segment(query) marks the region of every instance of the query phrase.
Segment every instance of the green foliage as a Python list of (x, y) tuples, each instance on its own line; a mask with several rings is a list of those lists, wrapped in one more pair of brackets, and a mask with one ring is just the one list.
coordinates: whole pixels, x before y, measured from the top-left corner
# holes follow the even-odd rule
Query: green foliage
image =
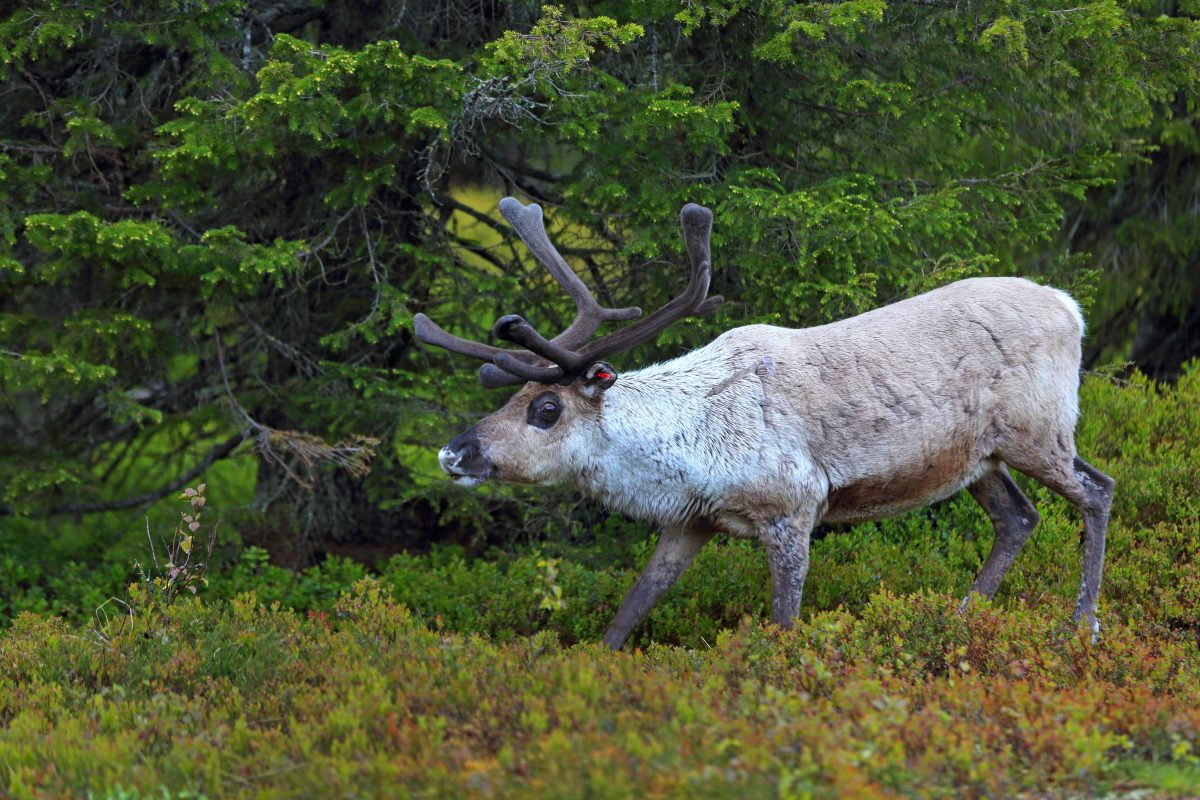
[(593, 644), (565, 647), (546, 633), (498, 644), (481, 637), (428, 629), (377, 581), (363, 579), (342, 595), (331, 612), (302, 616), (247, 594), (223, 603), (182, 602), (153, 636), (133, 625), (98, 640), (55, 620), (23, 615), (0, 638), (0, 783), (7, 796), (238, 797), (304, 794), (316, 785), (337, 796), (388, 794), (529, 797), (627, 796), (786, 797), (986, 796), (1100, 794), (1116, 785), (1188, 793), (1195, 789), (1200, 655), (1194, 640), (1118, 624), (1109, 626), (1103, 643), (1056, 633), (1057, 617), (1021, 606), (1005, 612), (984, 603), (960, 616), (954, 598), (935, 594), (874, 594), (860, 616), (841, 609), (816, 615), (789, 632), (747, 621), (700, 649), (660, 646), (612, 655)]
[[(714, 207), (715, 289), (732, 299), (715, 317), (679, 324), (626, 362), (676, 354), (739, 322), (815, 325), (972, 274), (1040, 274), (1086, 301), (1093, 358), (1136, 358), (1173, 375), (1196, 327), (1196, 88), (1200, 83), (1197, 5), (823, 2), (607, 2), (595, 7), (512, 2), (467, 13), (440, 3), (37, 1), (0, 10), (0, 622), (0, 795), (118, 798), (400, 794), (456, 796), (986, 796), (1096, 794), (1115, 786), (1197, 794), (1200, 599), (1200, 366), (1186, 369), (1175, 386), (1090, 378), (1083, 389), (1080, 451), (1117, 479), (1103, 601), (1104, 639), (1098, 646), (1061, 632), (1077, 582), (1079, 517), (1059, 498), (1028, 484), (1043, 521), (992, 603), (954, 610), (991, 544), (990, 524), (966, 496), (889, 521), (820, 533), (797, 630), (764, 628), (770, 585), (761, 549), (741, 540), (710, 545), (635, 635), (643, 651), (610, 656), (595, 645), (652, 546), (639, 527), (501, 488), (468, 495), (437, 479), (432, 451), (450, 430), (496, 405), (459, 359), (417, 347), (408, 328), (417, 309), (459, 334), (483, 340), (496, 316), (522, 310), (546, 333), (570, 319), (570, 303), (499, 222), (495, 201), (506, 192), (544, 204), (551, 236), (609, 304), (655, 307), (679, 288), (678, 206), (690, 199)], [(207, 587), (186, 557), (200, 504), (181, 521), (171, 495), (198, 481), (225, 520)], [(168, 563), (150, 569), (143, 527), (174, 532)], [(392, 556), (371, 567), (335, 554), (370, 546)]]
[[(675, 214), (686, 199), (715, 208), (715, 289), (734, 300), (713, 318), (679, 325), (627, 361), (675, 354), (738, 322), (814, 325), (975, 273), (1040, 273), (1083, 296), (1120, 323), (1093, 322), (1097, 352), (1125, 356), (1135, 329), (1167, 296), (1193, 298), (1191, 183), (1182, 176), (1194, 149), (1198, 27), (1193, 8), (1102, 2), (1067, 10), (1051, 3), (978, 3), (968, 10), (928, 3), (643, 2), (572, 8), (519, 2), (473, 16), (423, 2), (352, 7), (311, 2), (31, 2), (0, 13), (0, 78), (8, 112), (0, 126), (0, 480), (4, 518), (68, 543), (98, 525), (117, 539), (129, 521), (105, 510), (144, 509), (210, 460), (252, 460), (254, 479), (230, 527), (290, 564), (308, 564), (354, 537), (373, 545), (428, 547), (432, 526), (479, 553), (548, 513), (503, 490), (470, 497), (429, 479), (431, 448), (461, 422), (495, 406), (458, 359), (419, 348), (408, 331), (413, 312), (424, 309), (451, 331), (483, 340), (496, 316), (531, 307), (531, 322), (549, 332), (570, 317), (569, 301), (516, 244), (494, 209), (501, 192), (539, 200), (566, 255), (613, 304), (654, 307), (676, 291), (681, 250)], [(1116, 222), (1062, 229), (1065, 215), (1093, 214), (1108, 192), (1166, 206)], [(1152, 241), (1152, 267), (1112, 255), (1113, 236), (1123, 249)], [(1096, 243), (1105, 259), (1093, 264), (1073, 237)], [(361, 482), (337, 471), (346, 462), (359, 474), (370, 457), (373, 472)], [(563, 511), (554, 527), (591, 525)], [(1172, 300), (1169, 311), (1183, 319), (1192, 305)]]
[[(1081, 450), (1117, 479), (1098, 644), (1066, 626), (1080, 565), (1078, 514), (1030, 484), (1043, 520), (993, 602), (976, 601), (962, 614), (958, 602), (990, 545), (990, 524), (966, 495), (923, 511), (826, 535), (815, 541), (802, 618), (790, 632), (766, 624), (770, 582), (761, 548), (741, 539), (710, 544), (637, 632), (630, 651), (612, 655), (596, 644), (653, 543), (641, 543), (630, 558), (574, 558), (566, 546), (470, 560), (459, 546), (393, 557), (371, 575), (360, 563), (335, 557), (299, 573), (270, 564), (265, 551), (249, 547), (231, 567), (214, 571), (198, 595), (166, 590), (169, 572), (142, 580), (126, 614), (101, 614), (77, 626), (61, 618), (27, 613), (103, 602), (78, 590), (108, 580), (80, 565), (66, 565), (50, 583), (13, 558), (2, 563), (7, 628), (0, 635), (0, 786), (7, 796), (232, 797), (302, 793), (317, 782), (339, 796), (384, 793), (515, 796), (899, 796), (990, 797), (1029, 794), (1098, 794), (1120, 787), (1187, 796), (1198, 789), (1200, 650), (1197, 646), (1200, 485), (1194, 466), (1200, 439), (1200, 364), (1192, 364), (1175, 386), (1089, 376), (1082, 390)], [(211, 518), (206, 489), (188, 496), (175, 541)]]
[[(248, 547), (230, 564), (207, 575), (206, 597), (229, 600), (252, 590), (260, 602), (311, 613), (330, 612), (341, 593), (373, 572), (394, 597), (430, 627), (504, 641), (549, 630), (565, 643), (598, 641), (654, 545), (643, 535), (627, 556), (618, 547), (606, 552), (547, 541), (540, 545), (471, 559), (460, 546), (441, 546), (424, 555), (396, 555), (372, 570), (350, 559), (332, 557), (299, 573), (270, 563), (266, 550)], [(1200, 441), (1200, 367), (1197, 363), (1173, 386), (1159, 386), (1137, 374), (1123, 382), (1094, 376), (1083, 382), (1079, 450), (1117, 480), (1101, 610), (1103, 619), (1172, 630), (1200, 630), (1200, 479), (1194, 466)], [(888, 520), (823, 533), (814, 543), (802, 614), (813, 615), (842, 608), (865, 616), (881, 632), (893, 625), (869, 609), (880, 590), (898, 595), (926, 592), (962, 597), (981, 566), (993, 539), (990, 522), (970, 497), (963, 493), (945, 503)], [(756, 542), (724, 539), (706, 548), (637, 632), (635, 641), (705, 645), (746, 617), (767, 617), (771, 586), (765, 558)], [(1081, 559), (1079, 514), (1059, 497), (1019, 477), (1040, 511), (1041, 522), (1001, 587), (997, 604), (1021, 605), (1066, 619), (1076, 589)], [(110, 596), (123, 597), (131, 576), (130, 562), (26, 561), (10, 555), (0, 562), (0, 619), (11, 619), (23, 611), (63, 613), (82, 622)], [(150, 563), (143, 532), (130, 558)]]
[(643, 26), (636, 24), (619, 24), (611, 18), (603, 16), (586, 19), (564, 19), (563, 8), (547, 4), (541, 8), (541, 17), (526, 34), (509, 30), (489, 46), (491, 66), (516, 75), (525, 71), (566, 74), (574, 68), (587, 66), (598, 48), (619, 50), (644, 34)]

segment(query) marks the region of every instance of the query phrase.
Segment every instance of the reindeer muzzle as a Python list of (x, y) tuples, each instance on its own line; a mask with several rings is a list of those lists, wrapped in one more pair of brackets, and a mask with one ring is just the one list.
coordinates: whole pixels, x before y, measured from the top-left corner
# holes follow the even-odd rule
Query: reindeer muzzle
[(473, 427), (454, 439), (439, 451), (438, 456), (440, 466), (456, 483), (466, 486), (475, 486), (487, 480), (494, 473), (494, 465), (483, 455), (477, 427)]

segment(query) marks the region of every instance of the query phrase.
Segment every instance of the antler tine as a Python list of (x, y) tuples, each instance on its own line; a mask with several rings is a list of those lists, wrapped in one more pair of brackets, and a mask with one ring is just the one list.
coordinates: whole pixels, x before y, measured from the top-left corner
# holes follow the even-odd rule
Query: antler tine
[(416, 313), (413, 319), (413, 329), (417, 338), (427, 344), (440, 347), (455, 353), (470, 356), (490, 362), (494, 359), (496, 355), (505, 351), (500, 348), (473, 341), (460, 338), (447, 332), (435, 323), (426, 315), (422, 313)]
[(522, 317), (518, 315), (507, 315), (496, 321), (493, 327), (493, 334), (499, 338), (521, 345), (531, 352), (559, 366), (562, 372), (571, 372), (580, 370), (588, 366), (579, 354), (565, 348), (553, 341), (547, 340)]
[[(538, 260), (575, 301), (577, 313), (569, 328), (549, 341), (519, 315), (508, 315), (497, 321), (492, 330), (496, 337), (524, 346), (525, 350), (508, 350), (464, 339), (447, 333), (423, 313), (414, 315), (414, 333), (420, 341), (489, 362), (480, 367), (479, 378), (484, 387), (494, 388), (532, 381), (545, 383), (570, 381), (590, 364), (650, 339), (683, 317), (706, 314), (724, 302), (721, 297), (706, 298), (711, 278), (710, 238), (713, 212), (696, 204), (687, 204), (681, 211), (681, 224), (692, 271), (685, 291), (647, 317), (588, 344), (588, 340), (603, 322), (629, 320), (641, 315), (639, 308), (610, 309), (600, 306), (591, 293), (550, 242), (544, 228), (542, 210), (537, 204), (525, 206), (510, 196), (501, 201), (500, 210)], [(540, 358), (551, 364), (533, 363)]]
[(711, 261), (710, 242), (713, 214), (710, 209), (693, 203), (688, 203), (681, 209), (680, 220), (685, 246), (692, 268), (692, 272), (688, 288), (692, 289), (692, 282), (703, 272), (706, 280), (711, 277)]
[(479, 381), (486, 388), (501, 388), (509, 386), (522, 384), (531, 379), (510, 372), (499, 367), (493, 363), (484, 363), (479, 369), (477, 375)]
[(520, 383), (526, 381), (532, 381), (542, 383), (553, 383), (563, 381), (565, 373), (562, 368), (555, 366), (541, 366), (529, 364), (509, 353), (500, 353), (495, 360), (495, 365), (498, 371), (509, 373), (518, 379), (512, 383)]
[(605, 308), (598, 303), (584, 282), (577, 276), (551, 242), (545, 230), (542, 208), (537, 204), (523, 205), (516, 198), (506, 197), (500, 201), (499, 209), (535, 257), (574, 300), (577, 311), (575, 320), (561, 333), (552, 342), (568, 350), (574, 350), (584, 345), (604, 322), (632, 320), (642, 315), (641, 309), (636, 307), (616, 309)]
[(689, 283), (682, 293), (645, 318), (590, 343), (579, 352), (580, 358), (588, 363), (614, 355), (652, 338), (678, 320), (707, 313), (718, 307), (724, 300), (719, 295), (706, 299), (711, 277), (710, 235), (713, 217), (710, 209), (690, 203), (683, 207), (680, 216), (685, 245), (691, 264)]
[(558, 381), (586, 367), (580, 355), (546, 339), (523, 318), (518, 315), (508, 315), (498, 320), (493, 327), (493, 334), (499, 338), (524, 346), (530, 354), (539, 356), (551, 362), (556, 366), (541, 366), (528, 363), (520, 358), (518, 353), (505, 352), (496, 355), (493, 365), (484, 365), (480, 371), (480, 380), (487, 386), (501, 386), (528, 380), (546, 383)]
[[(533, 357), (533, 353), (511, 351), (458, 337), (448, 333), (423, 313), (416, 313), (413, 320), (414, 333), (419, 340), (427, 344), (444, 348), (452, 352), (477, 358), (485, 361), (477, 374), (482, 385), (487, 388), (499, 388), (537, 379), (530, 370), (543, 370), (547, 368), (536, 368), (522, 360), (522, 357)], [(501, 360), (510, 366), (504, 370), (491, 362)], [(562, 374), (562, 369), (548, 368), (557, 369), (558, 374), (550, 380), (557, 380)], [(540, 378), (545, 372), (539, 371), (535, 374)]]

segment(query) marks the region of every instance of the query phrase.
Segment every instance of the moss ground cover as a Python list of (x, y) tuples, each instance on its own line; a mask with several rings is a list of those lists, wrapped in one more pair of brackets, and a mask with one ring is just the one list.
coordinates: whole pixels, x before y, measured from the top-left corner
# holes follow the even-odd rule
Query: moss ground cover
[(815, 544), (802, 622), (786, 633), (764, 623), (769, 586), (763, 554), (748, 542), (726, 541), (709, 548), (654, 612), (629, 652), (607, 654), (596, 643), (649, 545), (625, 561), (589, 561), (552, 548), (474, 560), (453, 549), (395, 558), (373, 569), (338, 559), (299, 574), (273, 567), (255, 550), (209, 575), (209, 586), (168, 603), (129, 593), (135, 613), (96, 619), (17, 612), (0, 634), (0, 796), (114, 798), (296, 796), (695, 797), (1041, 797), (1200, 796), (1200, 572), (1200, 369), (1193, 365), (1175, 386), (1091, 378), (1084, 383), (1079, 449), (1118, 480), (1103, 601), (1104, 638), (1096, 644), (1065, 628), (1079, 569), (1079, 519), (1062, 501), (1028, 484), (1043, 520), (994, 601), (958, 614), (957, 604), (991, 543), (988, 523), (967, 496), (899, 519), (828, 533)]

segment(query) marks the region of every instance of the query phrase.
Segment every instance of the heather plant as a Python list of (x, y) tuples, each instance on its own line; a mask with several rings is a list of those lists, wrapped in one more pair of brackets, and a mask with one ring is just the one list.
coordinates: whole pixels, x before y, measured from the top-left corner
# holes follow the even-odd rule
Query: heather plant
[(960, 615), (954, 595), (876, 593), (861, 614), (842, 609), (815, 613), (789, 631), (747, 620), (699, 648), (660, 645), (613, 654), (594, 644), (562, 645), (551, 632), (500, 642), (429, 627), (376, 579), (363, 579), (341, 595), (330, 612), (302, 615), (245, 593), (231, 602), (180, 603), (155, 637), (127, 628), (103, 643), (77, 636), (62, 621), (25, 614), (0, 635), (0, 783), (11, 797), (201, 795), (211, 798), (303, 794), (315, 786), (336, 795), (406, 794), (521, 797), (644, 796), (974, 797), (1095, 795), (1120, 789), (1187, 795), (1200, 790), (1194, 755), (1200, 731), (1194, 696), (1200, 689), (1200, 652), (1193, 637), (1121, 623), (1107, 625), (1104, 641), (1054, 632), (1062, 618), (1047, 610), (979, 603)]
[[(456, 334), (483, 339), (492, 320), (511, 307), (536, 308), (544, 330), (569, 317), (566, 301), (521, 253), (495, 207), (505, 192), (542, 202), (551, 236), (611, 305), (657, 307), (677, 283), (676, 211), (688, 200), (714, 208), (714, 289), (731, 299), (715, 317), (689, 322), (630, 354), (630, 364), (679, 353), (740, 322), (816, 325), (974, 273), (1033, 274), (1077, 293), (1089, 310), (1091, 356), (1143, 358), (1161, 374), (1174, 374), (1196, 338), (1195, 197), (1197, 21), (1192, 5), (1100, 2), (1067, 9), (1050, 2), (976, 2), (969, 10), (928, 2), (614, 2), (561, 6), (522, 1), (484, 6), (391, 0), (366, 5), (295, 0), (221, 0), (209, 3), (38, 0), (0, 10), (0, 88), (8, 111), (0, 120), (0, 477), (0, 541), (15, 581), (44, 582), (19, 570), (23, 561), (48, 572), (66, 560), (123, 565), (142, 543), (128, 516), (174, 517), (169, 498), (204, 474), (228, 514), (227, 535), (270, 550), (276, 562), (303, 568), (353, 546), (425, 549), (449, 537), (475, 554), (546, 536), (540, 518), (586, 539), (596, 518), (503, 490), (472, 497), (437, 481), (430, 445), (495, 403), (443, 356), (420, 347), (409, 333), (413, 311), (423, 309)], [(34, 604), (57, 609), (51, 586)]]

